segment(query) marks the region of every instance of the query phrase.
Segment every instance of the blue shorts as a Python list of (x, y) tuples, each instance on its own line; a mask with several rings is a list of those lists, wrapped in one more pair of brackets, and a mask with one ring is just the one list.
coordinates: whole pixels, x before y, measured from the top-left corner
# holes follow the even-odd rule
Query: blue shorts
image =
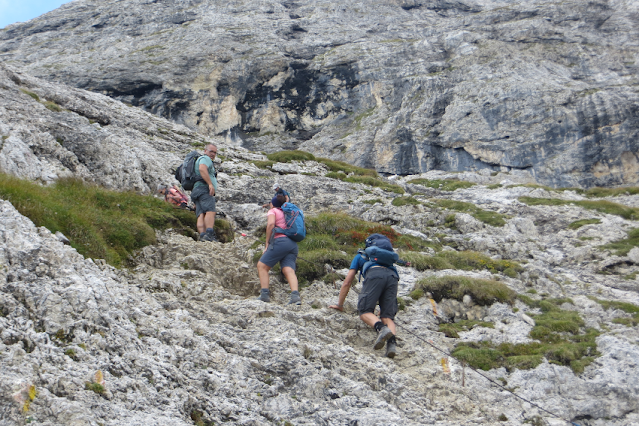
[(358, 310), (360, 315), (367, 313), (373, 313), (378, 302), (380, 307), (380, 318), (388, 318), (393, 320), (398, 310), (397, 296), (398, 288), (398, 279), (395, 273), (391, 269), (383, 267), (372, 267), (367, 270), (362, 290), (358, 299)]
[(191, 200), (195, 203), (196, 209), (196, 217), (198, 217), (202, 214), (209, 212), (216, 212), (216, 201), (215, 196), (210, 196), (208, 186), (200, 186), (195, 187), (191, 193)]
[(259, 261), (265, 264), (271, 268), (279, 262), (281, 267), (281, 268), (290, 267), (294, 270), (296, 270), (296, 260), (298, 253), (298, 244), (287, 237), (281, 237), (279, 238), (275, 238), (272, 243), (269, 244), (268, 248)]

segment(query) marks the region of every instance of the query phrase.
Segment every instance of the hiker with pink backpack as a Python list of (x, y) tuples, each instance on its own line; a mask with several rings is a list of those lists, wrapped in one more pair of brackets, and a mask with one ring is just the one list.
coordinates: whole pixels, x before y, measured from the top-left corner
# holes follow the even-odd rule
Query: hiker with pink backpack
[(286, 202), (286, 198), (282, 193), (278, 193), (272, 198), (267, 216), (266, 242), (264, 252), (257, 265), (261, 289), (258, 299), (264, 302), (270, 302), (269, 279), (269, 272), (279, 261), (282, 273), (290, 285), (291, 291), (289, 304), (301, 305), (301, 299), (298, 289), (298, 280), (295, 273), (298, 250), (297, 242), (301, 241), (305, 238), (306, 232), (303, 213), (299, 208), (290, 202)]

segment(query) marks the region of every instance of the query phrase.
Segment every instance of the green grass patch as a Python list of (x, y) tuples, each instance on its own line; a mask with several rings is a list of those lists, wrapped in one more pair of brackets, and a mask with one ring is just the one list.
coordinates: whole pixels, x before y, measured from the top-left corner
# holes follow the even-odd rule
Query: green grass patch
[(375, 170), (363, 168), (351, 165), (347, 163), (323, 158), (315, 158), (312, 154), (302, 151), (282, 151), (266, 155), (269, 162), (252, 161), (256, 166), (262, 168), (270, 168), (276, 162), (307, 161), (313, 160), (323, 164), (330, 170), (325, 176), (331, 178), (340, 180), (351, 183), (359, 183), (376, 187), (392, 192), (403, 194), (404, 190), (398, 185), (391, 184), (381, 179)]
[(601, 249), (607, 249), (611, 250), (615, 254), (621, 256), (627, 255), (630, 250), (635, 247), (639, 246), (639, 228), (634, 228), (628, 232), (628, 238), (603, 245), (598, 247)]
[(592, 219), (586, 219), (578, 220), (573, 222), (568, 225), (569, 228), (575, 230), (583, 226), (591, 224), (600, 224), (602, 220), (594, 218)]
[(622, 324), (624, 325), (633, 327), (639, 324), (639, 306), (626, 302), (610, 301), (594, 298), (596, 297), (589, 296), (590, 299), (600, 304), (603, 308), (607, 310), (612, 309), (616, 309), (632, 315), (631, 317), (626, 317), (612, 319), (614, 323)]
[[(411, 262), (411, 266), (420, 271), (429, 270), (442, 270), (446, 269), (469, 270), (487, 270), (493, 273), (501, 272), (512, 277), (523, 271), (523, 267), (517, 262), (509, 260), (494, 260), (487, 256), (477, 252), (471, 251), (443, 251), (431, 256), (420, 253), (404, 252), (401, 253), (401, 258)], [(439, 250), (442, 246), (430, 246)]]
[(531, 315), (535, 320), (536, 324), (530, 332), (530, 337), (539, 341), (523, 344), (506, 343), (495, 345), (490, 342), (480, 342), (460, 343), (452, 353), (455, 357), (464, 361), (477, 368), (488, 370), (495, 368), (504, 367), (510, 371), (514, 369), (529, 369), (534, 368), (546, 358), (549, 362), (570, 367), (577, 374), (583, 372), (584, 368), (591, 363), (598, 354), (596, 347), (595, 339), (600, 334), (594, 329), (584, 327), (584, 322), (577, 312), (561, 310), (559, 307), (566, 299), (553, 299), (538, 302), (543, 312), (538, 315)]
[(583, 208), (596, 211), (607, 214), (616, 215), (629, 220), (635, 220), (639, 219), (639, 209), (625, 206), (620, 204), (604, 200), (580, 200), (580, 201), (526, 197), (520, 197), (519, 201), (532, 206), (543, 205), (557, 206), (574, 204)]
[(497, 227), (501, 227), (505, 225), (505, 219), (507, 216), (494, 212), (483, 210), (470, 203), (451, 200), (439, 199), (431, 199), (430, 202), (442, 208), (462, 212), (468, 213), (476, 219), (489, 225)]
[(408, 205), (417, 205), (422, 204), (421, 202), (414, 198), (410, 196), (406, 196), (408, 197), (400, 197), (394, 198), (392, 202), (391, 203), (392, 205), (398, 207)]
[(487, 188), (491, 190), (497, 189), (503, 187), (503, 185), (501, 184), (489, 184), (491, 185), (487, 185)]
[(352, 165), (345, 162), (337, 161), (324, 158), (318, 158), (315, 160), (323, 164), (332, 172), (341, 172), (345, 174), (352, 174), (356, 176), (363, 176), (378, 177), (377, 172), (373, 169), (368, 169)]
[(439, 324), (439, 331), (443, 333), (448, 337), (453, 338), (459, 338), (459, 332), (467, 331), (471, 329), (473, 326), (478, 325), (482, 327), (494, 328), (494, 324), (490, 322), (471, 320), (463, 320), (454, 323), (446, 324)]
[(288, 163), (294, 161), (314, 161), (316, 157), (312, 154), (304, 151), (282, 151), (273, 153), (267, 155), (268, 160), (273, 162)]
[(475, 183), (465, 181), (461, 181), (457, 179), (431, 180), (421, 178), (408, 181), (407, 183), (420, 185), (445, 191), (454, 191), (458, 189), (463, 189), (471, 187), (475, 185)]
[(54, 102), (50, 101), (44, 101), (46, 102), (42, 102), (42, 103), (45, 107), (51, 111), (56, 112), (62, 112), (63, 110), (64, 109)]
[[(390, 226), (366, 221), (352, 217), (344, 213), (333, 213), (326, 212), (316, 215), (306, 215), (305, 220), (307, 231), (307, 237), (298, 244), (299, 250), (297, 265), (297, 273), (298, 279), (302, 285), (320, 278), (332, 281), (334, 277), (326, 277), (326, 271), (323, 265), (328, 264), (337, 269), (349, 267), (352, 260), (358, 250), (364, 248), (364, 241), (371, 233), (378, 233), (388, 236), (394, 247), (404, 250), (423, 250), (433, 244), (419, 238), (407, 235), (402, 235), (393, 230)], [(264, 238), (265, 226), (255, 232), (260, 241), (264, 245)], [(254, 256), (253, 261), (257, 262), (262, 254), (259, 250)]]
[(639, 187), (628, 187), (612, 188), (608, 188), (594, 187), (596, 188), (591, 188), (585, 191), (584, 194), (589, 197), (596, 198), (611, 197), (623, 195), (634, 195), (639, 194)]
[(173, 228), (190, 236), (194, 232), (196, 219), (193, 212), (177, 209), (162, 200), (149, 196), (142, 196), (133, 192), (120, 192), (112, 191), (74, 179), (62, 179), (47, 187), (0, 173), (0, 198), (10, 201), (19, 212), (33, 221), (36, 226), (44, 226), (53, 233), (60, 231), (70, 240), (71, 244), (78, 252), (87, 257), (104, 259), (113, 266), (122, 266), (132, 252), (145, 246), (156, 243), (155, 230)]
[(106, 390), (103, 385), (93, 382), (87, 382), (89, 381), (85, 382), (85, 389), (88, 390), (92, 391), (98, 394), (103, 395), (106, 391)]
[(35, 100), (39, 102), (40, 102), (40, 100), (39, 96), (35, 93), (21, 88), (20, 91), (25, 94), (29, 96)]
[(366, 200), (362, 200), (363, 203), (373, 205), (379, 203), (383, 204), (383, 201), (380, 199), (370, 199)]
[(276, 163), (272, 161), (268, 161), (254, 160), (256, 161), (249, 161), (257, 167), (263, 169), (269, 169)]
[(493, 280), (478, 279), (461, 276), (447, 276), (443, 277), (429, 277), (419, 280), (416, 285), (416, 289), (431, 293), (434, 299), (438, 302), (445, 298), (450, 299), (462, 300), (464, 295), (468, 294), (472, 297), (474, 302), (480, 305), (490, 305), (497, 302), (508, 303), (512, 304), (516, 298), (516, 293), (504, 284)]

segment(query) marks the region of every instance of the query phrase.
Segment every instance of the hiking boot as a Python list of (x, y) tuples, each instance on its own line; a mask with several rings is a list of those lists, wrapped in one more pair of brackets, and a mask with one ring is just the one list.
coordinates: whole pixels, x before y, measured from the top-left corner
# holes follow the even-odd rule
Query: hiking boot
[(207, 229), (206, 231), (206, 235), (207, 235), (209, 239), (207, 241), (215, 242), (219, 242), (218, 241), (216, 237), (215, 231), (211, 229)]
[(300, 295), (298, 291), (292, 291), (290, 297), (289, 305), (301, 305), (301, 299)]
[(391, 359), (395, 357), (397, 351), (396, 350), (396, 342), (394, 338), (389, 338), (386, 344), (386, 357), (391, 358)]
[(377, 350), (383, 348), (387, 340), (394, 336), (391, 330), (385, 325), (379, 330), (378, 335), (374, 345), (374, 349)]
[(205, 242), (209, 242), (212, 241), (212, 240), (209, 234), (205, 233), (201, 233), (200, 236), (199, 241)]
[(270, 293), (268, 289), (261, 289), (260, 294), (260, 296), (256, 299), (265, 302), (270, 302)]

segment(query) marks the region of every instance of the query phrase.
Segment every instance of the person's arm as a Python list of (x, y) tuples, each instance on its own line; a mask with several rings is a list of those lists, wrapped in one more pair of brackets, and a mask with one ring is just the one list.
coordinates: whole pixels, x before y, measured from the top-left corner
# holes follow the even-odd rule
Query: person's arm
[(215, 194), (215, 188), (212, 182), (208, 171), (208, 167), (204, 164), (200, 163), (198, 169), (202, 178), (207, 184), (209, 188), (209, 194), (212, 196), (216, 195)]
[(275, 214), (268, 214), (267, 217), (266, 239), (266, 240), (264, 252), (268, 249), (270, 238), (271, 240), (271, 235), (275, 226)]
[(355, 278), (357, 273), (357, 269), (350, 269), (346, 277), (343, 282), (339, 295), (338, 302), (336, 305), (330, 305), (329, 308), (335, 309), (343, 312), (343, 306), (346, 298), (348, 294), (352, 283)]

